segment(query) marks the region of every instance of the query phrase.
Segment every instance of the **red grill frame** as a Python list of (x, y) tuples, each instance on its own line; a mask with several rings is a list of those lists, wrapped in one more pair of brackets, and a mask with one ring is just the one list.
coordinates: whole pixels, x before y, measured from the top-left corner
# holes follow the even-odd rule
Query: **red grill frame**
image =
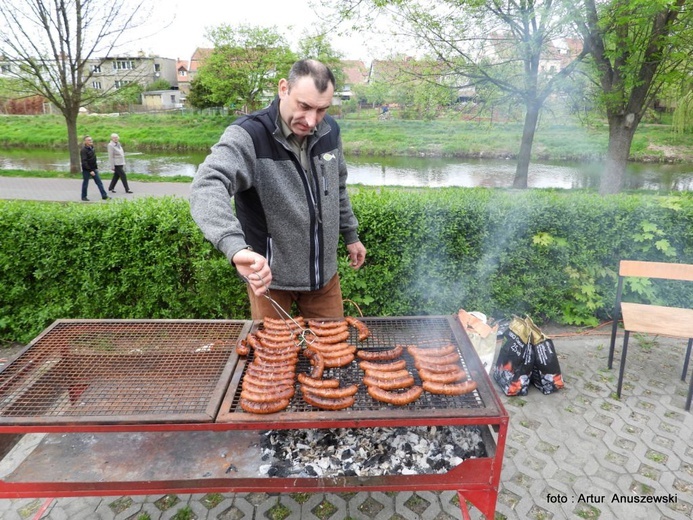
[[(237, 409), (237, 398), (245, 361), (237, 356), (233, 345), (261, 325), (257, 322), (236, 320), (58, 320), (28, 345), (0, 374), (0, 437), (39, 432), (51, 433), (41, 445), (53, 459), (65, 458), (60, 462), (61, 476), (53, 479), (44, 471), (38, 477), (28, 467), (40, 467), (29, 459), (0, 481), (0, 498), (139, 494), (264, 491), (285, 492), (458, 490), (463, 517), (468, 518), (465, 500), (470, 500), (488, 519), (494, 516), (509, 417), (456, 316), (417, 316), (391, 318), (362, 318), (374, 334), (360, 348), (390, 348), (393, 342), (404, 342), (411, 333), (415, 341), (427, 339), (450, 341), (457, 345), (465, 370), (478, 385), (468, 407), (463, 399), (447, 406), (448, 399), (438, 402), (436, 409), (417, 407), (410, 409), (380, 404), (336, 412), (290, 408), (285, 412), (264, 416), (245, 413)], [(182, 472), (180, 478), (153, 479), (148, 477), (121, 479), (115, 471), (111, 479), (90, 479), (73, 470), (75, 481), (70, 481), (70, 466), (82, 464), (66, 449), (64, 456), (50, 451), (51, 442), (77, 445), (90, 433), (96, 456), (100, 456), (98, 446), (103, 445), (102, 451), (118, 450), (119, 442), (131, 446), (133, 439), (147, 439), (145, 449), (160, 449), (163, 456), (180, 451), (206, 462), (205, 447), (223, 441), (240, 446), (269, 429), (330, 428), (433, 426), (481, 426), (489, 457), (468, 459), (445, 474), (391, 475), (376, 477), (304, 478), (281, 478), (260, 476), (256, 470), (260, 463), (249, 448), (236, 454), (236, 460), (244, 460), (248, 467), (237, 475), (229, 475), (218, 468), (202, 479)], [(117, 348), (101, 353), (74, 347), (74, 336), (60, 348), (61, 355), (54, 366), (74, 360), (86, 365), (90, 385), (83, 389), (72, 379), (61, 388), (63, 400), (82, 404), (90, 413), (81, 416), (39, 407), (34, 415), (5, 414), (8, 393), (14, 392), (23, 379), (42, 379), (31, 371), (48, 357), (42, 353), (42, 345), (52, 340), (64, 326), (83, 327), (86, 332), (117, 330), (131, 351), (139, 326), (160, 332), (169, 327), (184, 332), (175, 348), (170, 348), (165, 334), (156, 334), (158, 348), (149, 350), (148, 362), (162, 366), (194, 363), (216, 349), (220, 356), (205, 373), (212, 382), (206, 381), (203, 410), (162, 412), (156, 407), (119, 413), (100, 415), (88, 406), (95, 382), (108, 388), (112, 381), (126, 376), (117, 371), (118, 362), (129, 362), (128, 355), (144, 360), (142, 351), (124, 352)], [(136, 457), (120, 464), (136, 473), (141, 461)], [(88, 368), (90, 362), (102, 362), (110, 356), (105, 372)], [(168, 393), (176, 385), (160, 384)], [(137, 371), (138, 362), (127, 366)], [(147, 398), (157, 397), (155, 390)], [(120, 399), (128, 400), (126, 391)]]

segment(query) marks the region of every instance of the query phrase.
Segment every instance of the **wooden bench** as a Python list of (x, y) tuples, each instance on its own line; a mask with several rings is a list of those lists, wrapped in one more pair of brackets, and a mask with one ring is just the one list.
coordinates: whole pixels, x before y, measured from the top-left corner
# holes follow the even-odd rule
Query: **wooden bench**
[[(623, 284), (625, 277), (636, 277), (686, 281), (693, 282), (693, 264), (683, 264), (640, 261), (622, 260), (620, 265), (608, 363), (608, 368), (612, 369), (619, 317), (622, 315), (624, 334), (617, 391), (617, 396), (621, 396), (628, 342), (630, 332), (664, 335), (688, 339), (681, 380), (685, 382), (693, 343), (693, 309), (636, 303), (622, 302)], [(693, 393), (693, 374), (690, 381), (685, 410), (690, 410)]]

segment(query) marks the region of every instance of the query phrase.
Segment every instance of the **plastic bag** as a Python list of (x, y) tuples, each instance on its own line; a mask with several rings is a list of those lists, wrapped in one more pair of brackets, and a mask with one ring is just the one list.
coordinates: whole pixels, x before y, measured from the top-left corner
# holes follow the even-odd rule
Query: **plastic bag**
[(458, 313), (458, 318), (465, 330), (473, 347), (477, 353), (483, 366), (488, 374), (490, 374), (493, 364), (496, 349), (498, 325), (490, 326), (483, 320), (479, 318), (477, 313), (468, 313), (464, 309), (460, 309)]
[(530, 343), (531, 329), (525, 320), (518, 317), (513, 317), (505, 334), (505, 339), (500, 349), (498, 357), (492, 373), (494, 379), (507, 396), (522, 396), (527, 395), (534, 361), (534, 350)]

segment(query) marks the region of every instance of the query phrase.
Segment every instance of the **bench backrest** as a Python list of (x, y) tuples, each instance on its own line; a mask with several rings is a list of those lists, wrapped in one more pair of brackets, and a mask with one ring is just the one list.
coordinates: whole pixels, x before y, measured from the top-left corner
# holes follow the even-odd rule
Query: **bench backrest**
[(640, 277), (689, 281), (693, 281), (693, 264), (668, 263), (643, 261), (621, 260), (619, 270), (619, 276), (628, 277)]

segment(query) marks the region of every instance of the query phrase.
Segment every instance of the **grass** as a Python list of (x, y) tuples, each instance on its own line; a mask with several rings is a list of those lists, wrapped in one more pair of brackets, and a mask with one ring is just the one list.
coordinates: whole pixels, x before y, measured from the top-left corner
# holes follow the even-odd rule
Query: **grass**
[[(74, 174), (64, 171), (32, 170), (0, 169), (0, 175), (7, 177), (38, 178), (54, 178), (81, 179), (81, 173)], [(188, 176), (166, 176), (166, 177), (148, 174), (127, 173), (128, 181), (153, 182), (167, 182), (190, 183), (192, 179)], [(113, 175), (109, 172), (105, 171), (99, 173), (102, 181), (110, 180)]]
[[(384, 121), (350, 114), (339, 120), (346, 155), (454, 157), (514, 158), (518, 151), (522, 130), (522, 122), (495, 122), (462, 120), (459, 115), (431, 121), (397, 119), (397, 113), (392, 120)], [(91, 134), (97, 143), (107, 143), (113, 131), (126, 136), (129, 148), (147, 151), (174, 152), (194, 151), (206, 153), (236, 116), (207, 115), (174, 113), (170, 114), (125, 114), (114, 117), (81, 114), (78, 121), (78, 135)], [(536, 133), (533, 148), (534, 159), (584, 161), (602, 158), (606, 152), (609, 128), (604, 124), (585, 126), (570, 118), (546, 119), (541, 121)], [(66, 149), (67, 133), (64, 119), (58, 115), (18, 116), (0, 116), (0, 146), (7, 148), (29, 148)], [(693, 135), (675, 134), (669, 125), (640, 124), (635, 136), (631, 156), (637, 160), (657, 160), (672, 155), (682, 161), (693, 161)]]

